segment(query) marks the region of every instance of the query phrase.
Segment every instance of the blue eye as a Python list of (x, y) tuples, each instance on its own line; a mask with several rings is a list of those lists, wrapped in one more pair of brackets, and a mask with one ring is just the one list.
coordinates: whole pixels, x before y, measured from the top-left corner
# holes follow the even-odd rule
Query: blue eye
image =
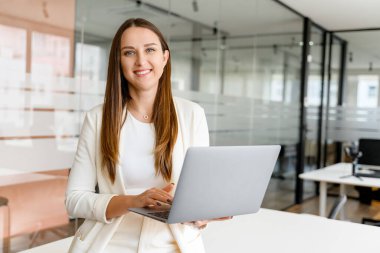
[(148, 48), (147, 47), (146, 52), (150, 53), (156, 51), (154, 48)]
[(135, 52), (134, 51), (126, 50), (128, 51), (124, 51), (124, 55), (127, 56), (131, 56), (135, 55)]

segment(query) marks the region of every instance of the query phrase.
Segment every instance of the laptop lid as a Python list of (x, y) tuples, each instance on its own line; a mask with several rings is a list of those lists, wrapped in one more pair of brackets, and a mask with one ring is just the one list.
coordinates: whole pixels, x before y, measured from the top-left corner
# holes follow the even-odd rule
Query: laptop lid
[(186, 155), (168, 219), (167, 223), (176, 223), (208, 219), (245, 214), (253, 213), (259, 210), (278, 156), (280, 149), (280, 145), (270, 145), (266, 146), (227, 146), (205, 147), (192, 147), (188, 149)]

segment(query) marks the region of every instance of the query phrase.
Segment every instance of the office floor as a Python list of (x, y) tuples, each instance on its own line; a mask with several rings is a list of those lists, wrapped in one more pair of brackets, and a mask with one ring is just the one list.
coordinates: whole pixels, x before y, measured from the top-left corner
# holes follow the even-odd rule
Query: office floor
[[(36, 234), (31, 234), (13, 237), (11, 240), (11, 250), (8, 252), (18, 252), (22, 250), (44, 244), (73, 235), (75, 224), (72, 220), (68, 225), (42, 231)], [(354, 222), (361, 223), (361, 218), (366, 217), (380, 219), (380, 205), (370, 205), (362, 204), (356, 199), (350, 198), (353, 197), (357, 197), (357, 191), (353, 188), (348, 188), (348, 194), (350, 197), (347, 202), (345, 207), (346, 217), (345, 219)], [(292, 201), (294, 197), (292, 191), (292, 183), (285, 180), (272, 180), (270, 188), (263, 204), (263, 207), (275, 209), (288, 203), (287, 201), (280, 201), (278, 195), (280, 195), (271, 192), (275, 190), (282, 190), (283, 195), (280, 197)], [(318, 197), (311, 197), (299, 205), (294, 205), (281, 210), (296, 213), (318, 214), (318, 208), (319, 202)], [(339, 190), (337, 186), (329, 188), (329, 194), (327, 206), (328, 210), (330, 209), (336, 198), (335, 196)], [(313, 189), (314, 185), (310, 183), (309, 190)]]
[[(295, 175), (289, 174), (284, 177), (274, 178), (271, 179), (263, 201), (262, 207), (270, 209), (283, 210), (293, 205), (295, 198)], [(304, 181), (304, 199), (308, 199), (311, 197), (315, 196), (315, 187), (316, 187), (314, 183), (309, 181)]]

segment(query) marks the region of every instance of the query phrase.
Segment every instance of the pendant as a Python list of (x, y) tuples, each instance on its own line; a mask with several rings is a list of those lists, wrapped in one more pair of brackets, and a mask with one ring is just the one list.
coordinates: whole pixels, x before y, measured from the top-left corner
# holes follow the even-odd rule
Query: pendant
[(143, 115), (143, 118), (146, 120), (148, 120), (149, 116), (148, 118), (148, 115)]

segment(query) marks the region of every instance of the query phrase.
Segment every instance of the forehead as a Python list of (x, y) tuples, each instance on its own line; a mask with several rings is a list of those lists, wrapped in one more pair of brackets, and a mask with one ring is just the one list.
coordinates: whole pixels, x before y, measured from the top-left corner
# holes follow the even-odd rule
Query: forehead
[(121, 40), (121, 46), (131, 46), (135, 47), (151, 43), (155, 43), (159, 46), (161, 44), (158, 36), (152, 31), (146, 28), (138, 27), (130, 27), (123, 32)]

